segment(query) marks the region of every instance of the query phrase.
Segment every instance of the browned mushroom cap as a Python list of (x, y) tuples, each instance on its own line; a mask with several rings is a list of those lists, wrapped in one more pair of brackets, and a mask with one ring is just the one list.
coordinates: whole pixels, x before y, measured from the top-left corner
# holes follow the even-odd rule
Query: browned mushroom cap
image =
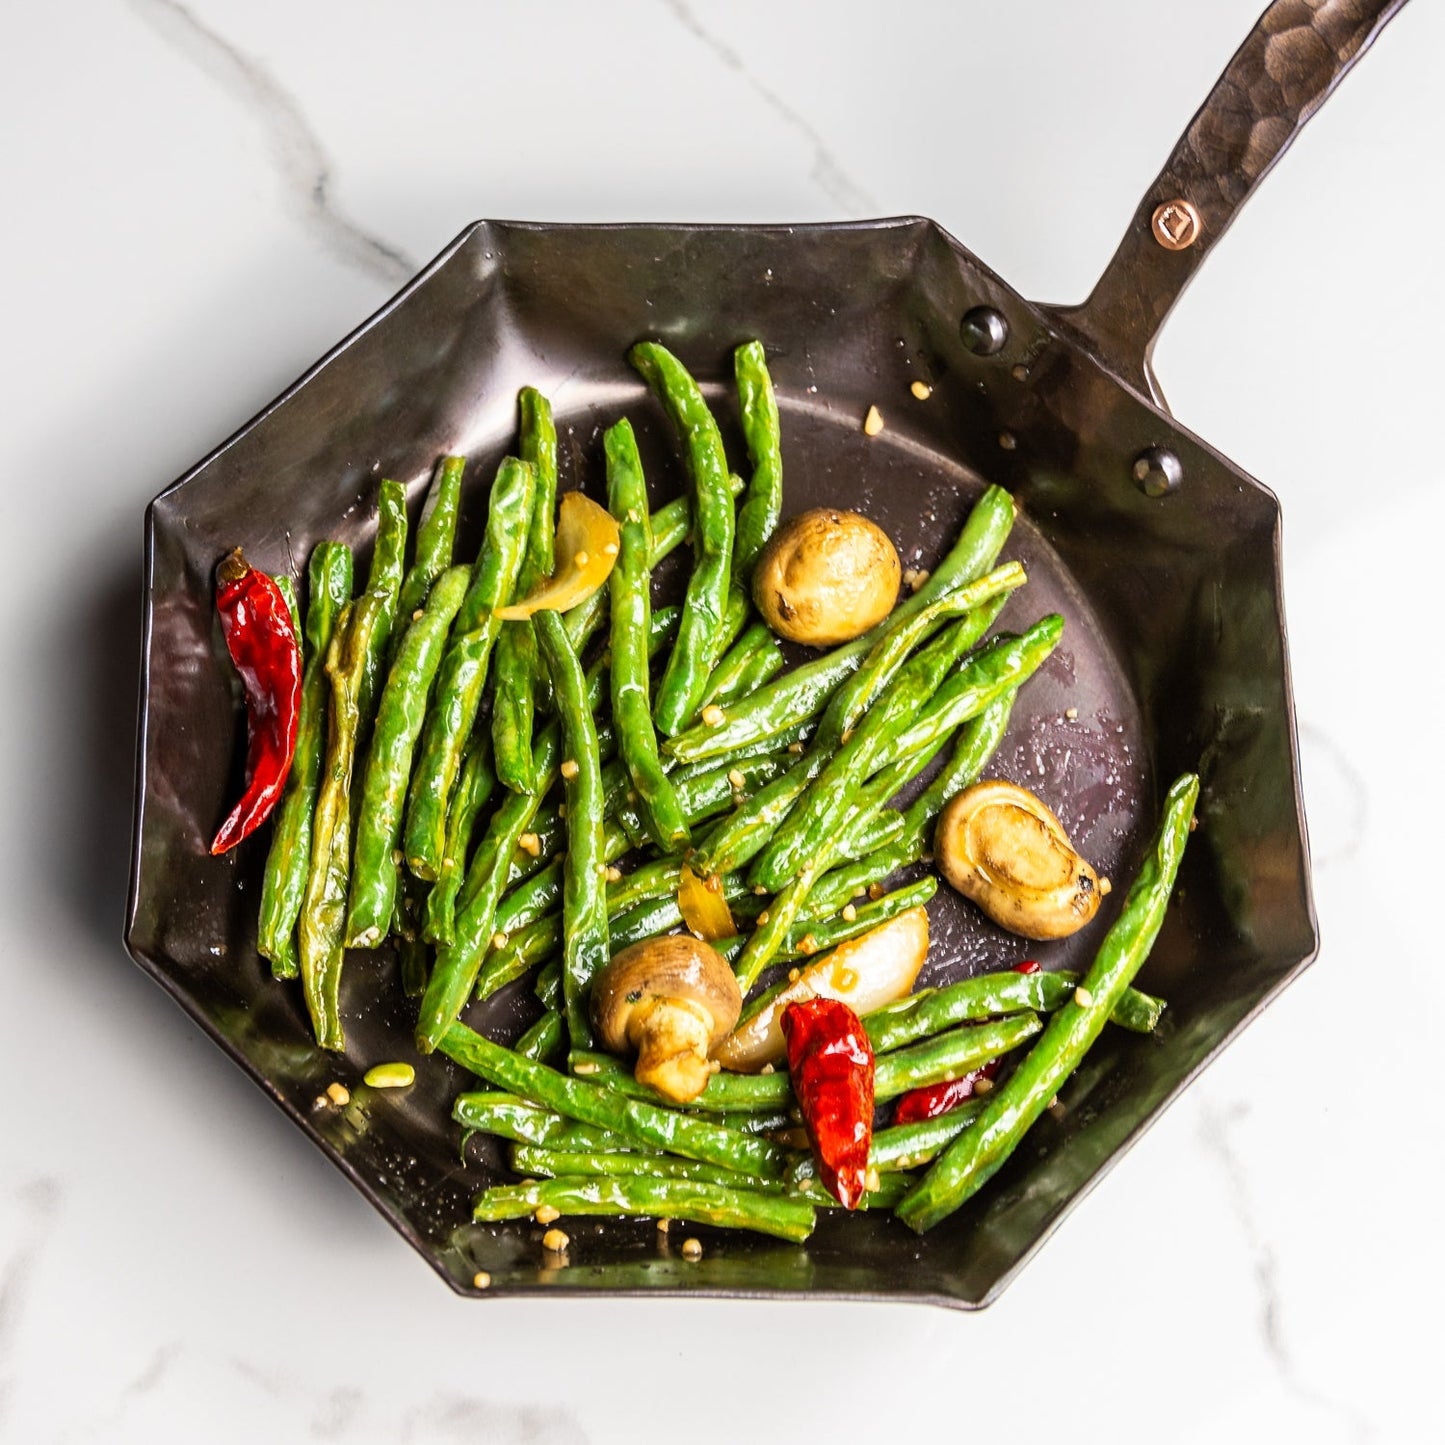
[(997, 779), (976, 784), (954, 797), (940, 815), (935, 838), (935, 859), (942, 875), (1000, 926), (1035, 941), (1064, 937), (1076, 932), (1095, 915), (1101, 896), (1100, 882), (1091, 866), (1076, 852), (1057, 817), (1030, 791)]
[(780, 526), (754, 566), (752, 588), (755, 601), (772, 631), (790, 640), (816, 646), (834, 645), (862, 635), (888, 614), (897, 599), (901, 573), (899, 559), (891, 540), (877, 525), (857, 512), (821, 507), (799, 514)]
[(743, 1003), (736, 979), (727, 962), (708, 944), (684, 933), (646, 940), (621, 950), (595, 980), (592, 997), (592, 1017), (603, 1045), (616, 1054), (637, 1050), (635, 1076), (675, 1102), (686, 1103), (702, 1092), (712, 1071), (708, 1052), (735, 1027)]

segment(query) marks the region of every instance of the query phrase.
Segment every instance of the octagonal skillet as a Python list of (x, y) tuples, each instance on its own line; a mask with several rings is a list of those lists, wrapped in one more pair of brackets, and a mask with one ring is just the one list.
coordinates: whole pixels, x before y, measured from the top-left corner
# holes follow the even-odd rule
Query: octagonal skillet
[[(399, 295), (250, 424), (156, 499), (147, 514), (147, 605), (135, 844), (126, 941), (134, 957), (248, 1070), (454, 1288), (467, 1292), (477, 1269), (490, 1271), (493, 1296), (529, 1290), (913, 1298), (972, 1307), (988, 1302), (1097, 1177), (1227, 1040), (1313, 957), (1316, 946), (1279, 589), (1278, 508), (1270, 493), (1169, 419), (1149, 372), (1149, 347), (1175, 299), (1259, 179), (1403, 0), (1279, 0), (1264, 13), (1141, 203), (1117, 253), (1086, 303), (1065, 309), (1029, 304), (930, 221), (914, 219), (808, 227), (552, 226), (484, 222), (469, 229)], [(466, 1076), (438, 1056), (424, 1062), (410, 1092), (376, 1094), (359, 1083), (371, 1063), (410, 1055), (411, 1014), (386, 953), (351, 955), (342, 994), (349, 1052), (330, 1056), (313, 1047), (298, 989), (273, 982), (254, 948), (262, 844), (215, 860), (205, 846), (235, 785), (242, 739), (230, 672), (212, 620), (212, 568), (238, 542), (259, 566), (296, 572), (323, 537), (369, 544), (377, 476), (398, 476), (418, 501), (436, 456), (463, 450), (483, 478), (512, 441), (515, 392), (530, 382), (552, 395), (560, 420), (563, 486), (600, 475), (600, 430), (626, 409), (638, 427), (651, 478), (676, 486), (676, 445), (623, 355), (641, 335), (660, 336), (695, 368), (738, 444), (726, 374), (732, 345), (764, 339), (782, 402), (788, 510), (844, 500), (881, 521), (910, 565), (931, 565), (986, 481), (1007, 485), (1021, 506), (1010, 549), (1032, 578), (1003, 617), (1015, 627), (1057, 607), (1068, 619), (1062, 649), (1024, 691), (994, 770), (1041, 791), (1100, 870), (1127, 880), (1151, 830), (1163, 784), (1185, 768), (1203, 773), (1201, 819), (1168, 920), (1140, 982), (1171, 1004), (1157, 1037), (1108, 1033), (1007, 1167), (954, 1217), (919, 1239), (890, 1218), (826, 1216), (805, 1248), (709, 1232), (703, 1260), (682, 1262), (646, 1222), (573, 1222), (570, 1267), (546, 1269), (532, 1225), (472, 1226), (468, 1202), (502, 1163), (475, 1144), (463, 1164), (448, 1108)], [(931, 906), (935, 939), (925, 984), (1019, 961), (1026, 950), (943, 890)], [(472, 1022), (505, 1035), (536, 1005), (518, 988), (473, 1011)], [(1049, 967), (1085, 966), (1103, 923), (1071, 940), (1027, 947)], [(352, 1088), (346, 1108), (317, 1105), (332, 1079)], [(884, 412), (885, 432), (865, 438), (858, 424), (870, 404)]]

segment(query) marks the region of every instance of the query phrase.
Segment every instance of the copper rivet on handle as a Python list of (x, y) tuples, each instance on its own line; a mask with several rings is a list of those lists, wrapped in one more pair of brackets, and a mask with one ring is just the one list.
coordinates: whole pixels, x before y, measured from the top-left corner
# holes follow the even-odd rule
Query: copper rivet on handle
[(1162, 202), (1153, 212), (1151, 228), (1156, 241), (1167, 250), (1178, 251), (1186, 249), (1196, 241), (1202, 229), (1202, 223), (1197, 209), (1187, 200), (1178, 198)]

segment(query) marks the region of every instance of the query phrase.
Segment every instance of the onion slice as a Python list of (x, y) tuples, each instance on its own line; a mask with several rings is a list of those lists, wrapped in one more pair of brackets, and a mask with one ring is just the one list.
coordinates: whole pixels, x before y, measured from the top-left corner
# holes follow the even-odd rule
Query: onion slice
[(727, 903), (721, 891), (721, 880), (715, 876), (708, 878), (699, 877), (687, 864), (682, 866), (678, 891), (678, 905), (687, 926), (692, 932), (707, 941), (735, 936), (737, 930)]
[(539, 589), (520, 602), (496, 609), (494, 615), (504, 620), (523, 620), (542, 610), (566, 611), (585, 600), (606, 583), (618, 556), (620, 531), (617, 523), (607, 511), (576, 490), (562, 496), (559, 506), (554, 545), (555, 570)]
[(782, 1013), (791, 1002), (818, 997), (836, 999), (848, 1005), (859, 1017), (910, 994), (926, 957), (930, 938), (926, 908), (917, 906), (855, 938), (847, 940), (814, 961), (713, 1050), (713, 1055), (726, 1069), (750, 1073), (786, 1057), (786, 1046), (781, 1027)]

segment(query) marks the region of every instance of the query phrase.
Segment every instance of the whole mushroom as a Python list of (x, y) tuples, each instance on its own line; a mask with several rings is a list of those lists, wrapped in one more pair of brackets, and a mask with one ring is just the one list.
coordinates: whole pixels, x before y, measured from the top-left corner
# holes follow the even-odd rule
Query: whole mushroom
[(897, 599), (901, 575), (898, 554), (887, 534), (860, 513), (822, 507), (799, 514), (780, 526), (756, 562), (752, 580), (752, 596), (772, 631), (790, 640), (815, 646), (829, 646), (861, 636), (887, 615)]
[(641, 941), (618, 952), (596, 978), (592, 995), (592, 1017), (602, 1044), (611, 1052), (623, 1054), (636, 1050), (635, 1077), (675, 1103), (687, 1103), (702, 1093), (714, 1069), (709, 1053), (735, 1027), (743, 1004), (737, 980), (726, 960), (705, 942), (684, 933)]
[(1091, 920), (1107, 887), (1074, 848), (1057, 816), (1032, 792), (1002, 780), (979, 782), (956, 795), (941, 812), (935, 837), (935, 858), (941, 874), (1001, 927), (1036, 941), (1061, 938), (1076, 932)]

